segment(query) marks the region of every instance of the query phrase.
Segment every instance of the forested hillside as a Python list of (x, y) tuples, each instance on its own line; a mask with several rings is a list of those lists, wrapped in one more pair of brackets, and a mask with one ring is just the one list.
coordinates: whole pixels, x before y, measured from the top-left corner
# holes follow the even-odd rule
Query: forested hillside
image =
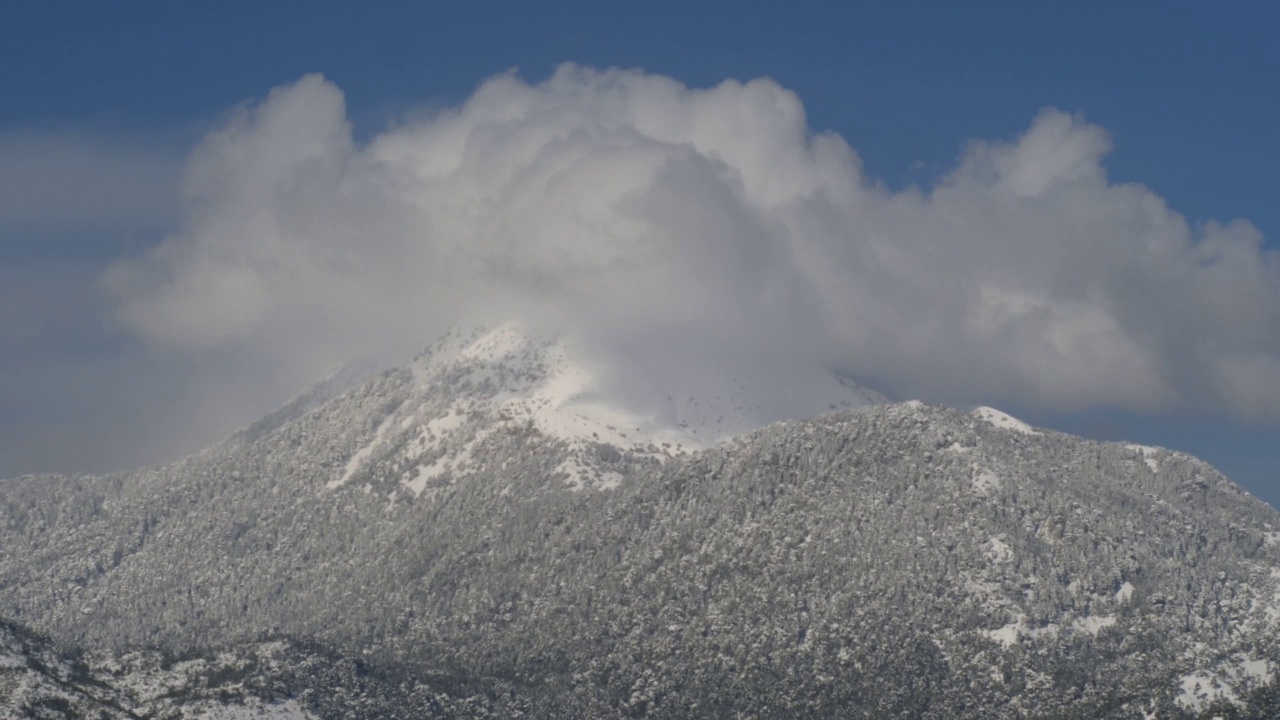
[(1082, 439), (1027, 427), (991, 409), (970, 413), (915, 403), (870, 406), (767, 427), (700, 450), (559, 435), (493, 401), (511, 386), (457, 372), (425, 376), (411, 368), (392, 372), (174, 465), (104, 477), (34, 476), (0, 481), (0, 615), (107, 658), (147, 647), (175, 656), (207, 657), (279, 638), (325, 651), (288, 652), (258, 684), (322, 717), (343, 717), (316, 698), (363, 683), (303, 679), (341, 666), (305, 660), (330, 653), (395, 689), (381, 695), (405, 717), (426, 713), (542, 717), (931, 717), (1280, 717), (1280, 515), (1198, 460), (1170, 451)]

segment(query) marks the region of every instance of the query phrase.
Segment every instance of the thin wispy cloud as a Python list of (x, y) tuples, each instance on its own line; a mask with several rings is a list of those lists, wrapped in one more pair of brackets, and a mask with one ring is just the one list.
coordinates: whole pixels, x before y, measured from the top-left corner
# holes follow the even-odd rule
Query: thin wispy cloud
[(45, 234), (75, 229), (101, 230), (124, 227), (155, 228), (175, 221), (178, 208), (175, 186), (182, 171), (182, 154), (175, 143), (151, 144), (140, 138), (73, 131), (0, 130), (0, 233), (39, 231)]

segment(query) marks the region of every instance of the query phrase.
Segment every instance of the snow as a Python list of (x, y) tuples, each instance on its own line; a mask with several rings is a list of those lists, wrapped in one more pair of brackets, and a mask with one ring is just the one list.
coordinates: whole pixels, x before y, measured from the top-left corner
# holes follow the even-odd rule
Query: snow
[(1273, 672), (1272, 664), (1264, 659), (1256, 659), (1242, 653), (1238, 653), (1231, 658), (1223, 661), (1213, 668), (1202, 668), (1179, 679), (1180, 693), (1176, 702), (1196, 714), (1215, 700), (1224, 699), (1237, 706), (1241, 705), (1238, 692), (1246, 689), (1251, 685), (1270, 683)]
[(597, 486), (600, 490), (611, 490), (619, 487), (623, 478), (621, 474), (611, 471), (606, 471)]
[(513, 355), (519, 352), (526, 344), (528, 337), (521, 326), (514, 322), (507, 322), (485, 333), (478, 339), (463, 347), (458, 356), (459, 360), (472, 360), (484, 362)]
[(0, 654), (0, 669), (22, 668), (26, 667), (26, 660), (21, 656), (10, 654)]
[(608, 443), (622, 447), (667, 443), (695, 450), (779, 420), (814, 416), (831, 409), (856, 407), (883, 401), (883, 397), (825, 370), (816, 370), (796, 389), (779, 387), (774, 377), (755, 375), (753, 368), (726, 369), (723, 375), (663, 380), (655, 368), (613, 357), (580, 341), (557, 336), (541, 336), (512, 321), (481, 336), (459, 353), (459, 357), (489, 367), (515, 368), (534, 380), (525, 385), (505, 388), (497, 398), (508, 415), (530, 418), (544, 434), (563, 439)]
[(1206, 706), (1218, 699), (1222, 698), (1234, 703), (1238, 702), (1235, 693), (1216, 676), (1205, 672), (1197, 672), (1182, 677), (1179, 682), (1180, 692), (1176, 699), (1177, 703), (1193, 713), (1198, 713)]
[(1272, 673), (1269, 661), (1265, 659), (1253, 659), (1246, 656), (1241, 660), (1240, 667), (1242, 674), (1260, 683), (1265, 683), (1269, 681)]
[(451, 472), (455, 475), (459, 475), (472, 467), (476, 460), (475, 449), (486, 437), (488, 433), (480, 432), (474, 436), (457, 452), (450, 455), (443, 455), (429, 464), (418, 466), (414, 479), (403, 483), (417, 496), (421, 496), (429, 482), (441, 476), (447, 471)]
[[(603, 383), (578, 350), (560, 338), (537, 336), (517, 323), (507, 323), (491, 329), (452, 332), (412, 366), (421, 405), (436, 404), (430, 409), (416, 410), (412, 417), (425, 419), (407, 445), (404, 457), (411, 461), (429, 453), (437, 456), (429, 463), (418, 464), (404, 476), (404, 484), (419, 497), (430, 482), (448, 472), (459, 477), (477, 465), (476, 449), (497, 422), (529, 424), (545, 436), (567, 442), (570, 453), (556, 470), (566, 476), (569, 489), (611, 489), (622, 483), (620, 473), (593, 467), (592, 450), (597, 443), (657, 456), (697, 449), (707, 444), (691, 431), (655, 416), (634, 412), (604, 392)], [(445, 443), (451, 446), (442, 456), (438, 451)], [(438, 402), (442, 395), (448, 399), (442, 410)], [(469, 426), (468, 418), (480, 420)]]
[[(982, 634), (1007, 649), (1017, 644), (1024, 638), (1035, 640), (1054, 637), (1062, 633), (1063, 626), (1057, 623), (1049, 623), (1041, 627), (1032, 627), (1027, 624), (1027, 616), (1019, 611), (1013, 621), (999, 628), (981, 631)], [(1090, 616), (1074, 619), (1065, 627), (1072, 632), (1096, 636), (1102, 629), (1116, 625), (1116, 617), (1109, 616)]]
[(1019, 613), (1014, 621), (997, 629), (980, 631), (984, 635), (1007, 649), (1019, 643), (1023, 636), (1034, 641), (1043, 637), (1048, 638), (1056, 636), (1059, 631), (1059, 625), (1051, 623), (1037, 628), (1030, 627), (1026, 623), (1026, 615)]
[(1138, 453), (1143, 457), (1146, 464), (1153, 473), (1159, 472), (1159, 462), (1154, 456), (1161, 451), (1159, 448), (1135, 444), (1127, 444), (1126, 448)]
[[(418, 433), (410, 442), (405, 452), (405, 457), (410, 460), (416, 459), (427, 452), (436, 448), (451, 435), (466, 424), (466, 415), (462, 407), (450, 407), (443, 415), (434, 418), (423, 425)], [(410, 417), (416, 420), (416, 414)]]
[(998, 428), (1029, 435), (1040, 435), (1041, 433), (1022, 421), (994, 408), (983, 406), (971, 411), (973, 416), (985, 421)]
[[(504, 402), (501, 408), (516, 417), (529, 417), (544, 434), (566, 440), (603, 442), (623, 447), (665, 442), (691, 449), (702, 447), (706, 443), (696, 435), (699, 428), (688, 429), (670, 425), (661, 418), (631, 411), (615, 398), (609, 398), (598, 381), (597, 375), (581, 363), (573, 360), (571, 349), (558, 342), (548, 348), (546, 353), (548, 368), (545, 379), (524, 397), (514, 397)], [(716, 434), (709, 429), (702, 434), (709, 441)]]
[(333, 489), (347, 482), (355, 473), (365, 460), (369, 458), (373, 451), (382, 441), (391, 422), (391, 416), (382, 421), (376, 430), (373, 438), (368, 444), (357, 451), (348, 461), (341, 477), (326, 484), (326, 488)]
[(420, 496), (426, 488), (428, 482), (442, 475), (450, 467), (449, 459), (445, 457), (441, 457), (431, 463), (431, 464), (419, 467), (413, 480), (408, 481), (404, 484), (413, 492), (415, 496)]
[(1001, 645), (1003, 647), (1008, 648), (1018, 643), (1022, 627), (1021, 622), (1014, 622), (1006, 625), (994, 630), (983, 631), (985, 635)]
[[(689, 448), (700, 447), (704, 443), (685, 430), (656, 417), (631, 411), (606, 392), (597, 373), (578, 357), (583, 353), (560, 338), (536, 336), (517, 323), (510, 322), (487, 331), (477, 331), (453, 353), (444, 353), (445, 362), (434, 357), (417, 366), (416, 375), (427, 385), (443, 373), (469, 367), (475, 384), (487, 379), (493, 384), (489, 394), (456, 398), (455, 407), (464, 403), (514, 421), (531, 421), (542, 433), (562, 440), (604, 442), (622, 447), (665, 442)], [(426, 427), (435, 434), (454, 429), (462, 423), (459, 414), (432, 420)]]
[(1073, 621), (1071, 626), (1074, 631), (1084, 633), (1095, 636), (1104, 628), (1115, 625), (1116, 621), (1115, 616), (1096, 616), (1092, 615), (1084, 618), (1077, 618)]
[(979, 495), (986, 496), (990, 496), (1001, 489), (1002, 485), (1002, 481), (1000, 477), (988, 470), (975, 468), (977, 473), (972, 482), (972, 490)]
[(986, 555), (993, 563), (1006, 563), (1012, 561), (1014, 554), (1012, 549), (1006, 544), (1002, 538), (992, 537), (986, 544), (987, 550)]
[(1128, 602), (1131, 598), (1135, 587), (1130, 582), (1125, 581), (1115, 595), (1116, 602), (1121, 603)]
[(424, 427), (424, 434), (437, 435), (442, 435), (457, 429), (461, 427), (465, 421), (465, 417), (463, 413), (459, 412), (452, 412), (443, 416), (431, 419)]
[(785, 387), (746, 359), (743, 366), (706, 377), (670, 377), (640, 360), (615, 357), (583, 340), (537, 333), (518, 321), (501, 325), (452, 330), (408, 366), (414, 381), (402, 391), (409, 395), (396, 410), (381, 421), (369, 442), (351, 455), (340, 476), (325, 487), (338, 488), (374, 459), (400, 469), (400, 482), (420, 497), (430, 482), (448, 472), (458, 478), (478, 466), (477, 447), (485, 434), (507, 423), (530, 427), (567, 445), (566, 458), (557, 469), (570, 489), (612, 489), (624, 478), (599, 457), (598, 445), (610, 445), (625, 453), (663, 461), (667, 457), (698, 450), (777, 421), (885, 401), (882, 396), (822, 368)]

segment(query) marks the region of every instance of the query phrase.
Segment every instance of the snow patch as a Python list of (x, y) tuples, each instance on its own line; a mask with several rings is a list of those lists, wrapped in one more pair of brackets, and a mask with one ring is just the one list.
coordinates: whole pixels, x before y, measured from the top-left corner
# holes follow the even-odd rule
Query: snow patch
[(407, 481), (403, 484), (417, 496), (421, 495), (430, 481), (438, 477), (451, 467), (448, 457), (442, 457), (437, 459), (430, 464), (419, 467), (413, 479)]
[[(1050, 623), (1040, 627), (1032, 627), (1028, 625), (1026, 615), (1018, 612), (1016, 618), (1011, 622), (999, 628), (980, 631), (983, 635), (1007, 649), (1017, 644), (1024, 638), (1034, 641), (1058, 636), (1062, 629), (1058, 623)], [(1115, 616), (1091, 616), (1075, 619), (1067, 626), (1068, 630), (1075, 633), (1083, 633), (1095, 636), (1104, 628), (1114, 626), (1116, 622)]]
[(621, 474), (611, 471), (604, 473), (596, 487), (602, 490), (611, 490), (619, 487), (623, 478)]
[(1073, 621), (1071, 626), (1074, 631), (1095, 636), (1104, 628), (1113, 626), (1117, 622), (1114, 616), (1091, 616), (1081, 618), (1077, 618)]
[(1274, 669), (1266, 659), (1256, 659), (1239, 652), (1231, 658), (1223, 661), (1215, 667), (1202, 669), (1182, 677), (1179, 682), (1180, 690), (1177, 702), (1190, 712), (1197, 713), (1216, 700), (1223, 699), (1238, 707), (1242, 705), (1239, 696), (1240, 692), (1247, 692), (1250, 687), (1270, 682)]
[(406, 459), (414, 460), (431, 450), (436, 448), (451, 435), (465, 425), (467, 417), (465, 410), (461, 407), (450, 406), (443, 415), (433, 418), (422, 426), (416, 437), (411, 440), (405, 452)]
[(1135, 587), (1129, 582), (1125, 581), (1114, 595), (1116, 602), (1121, 603), (1128, 602), (1131, 598)]
[(994, 563), (1007, 563), (1012, 561), (1014, 557), (1014, 552), (1002, 538), (993, 537), (985, 544), (987, 557)]
[(1205, 672), (1197, 672), (1182, 677), (1179, 682), (1180, 693), (1176, 699), (1177, 703), (1193, 713), (1199, 713), (1204, 707), (1221, 698), (1234, 704), (1239, 701), (1234, 692), (1218, 676)]
[(11, 654), (0, 654), (0, 669), (26, 668), (26, 661), (23, 657)]
[(984, 496), (991, 496), (1002, 488), (1002, 481), (999, 476), (985, 469), (975, 468), (977, 473), (972, 482), (972, 490), (979, 495)]
[(334, 489), (346, 483), (372, 454), (374, 450), (382, 441), (393, 418), (389, 416), (379, 424), (371, 441), (352, 455), (345, 466), (343, 474), (340, 478), (331, 481), (326, 484), (326, 489)]
[(429, 483), (443, 475), (447, 471), (457, 476), (473, 469), (477, 463), (475, 453), (476, 447), (488, 436), (488, 432), (479, 432), (457, 452), (450, 454), (443, 455), (429, 464), (418, 466), (414, 478), (402, 483), (417, 496), (421, 496)]
[(1026, 624), (1026, 615), (1019, 613), (1014, 621), (997, 629), (980, 631), (982, 634), (1007, 649), (1019, 643), (1023, 637), (1034, 641), (1043, 638), (1049, 638), (1057, 636), (1059, 629), (1058, 625), (1051, 623), (1041, 627), (1031, 627)]
[(597, 376), (583, 365), (572, 361), (569, 350), (564, 344), (557, 342), (546, 350), (547, 370), (545, 378), (529, 394), (510, 398), (501, 405), (502, 410), (514, 417), (528, 417), (544, 434), (566, 440), (602, 442), (623, 447), (667, 443), (685, 449), (698, 449), (715, 438), (714, 430), (707, 428), (699, 438), (696, 427), (692, 429), (673, 427), (661, 418), (632, 412), (615, 402), (610, 402), (599, 392)]
[(1021, 622), (1014, 622), (1006, 625), (994, 630), (987, 630), (982, 633), (1003, 647), (1008, 648), (1018, 643), (1022, 627)]
[(1022, 421), (994, 408), (983, 406), (971, 411), (973, 416), (985, 421), (998, 428), (1029, 435), (1040, 435), (1041, 433)]
[(484, 334), (476, 340), (463, 347), (458, 355), (458, 359), (465, 360), (490, 361), (503, 359), (516, 354), (525, 347), (528, 337), (518, 323), (509, 322), (498, 326)]
[(1242, 675), (1260, 683), (1265, 683), (1269, 681), (1272, 675), (1272, 669), (1269, 661), (1265, 659), (1254, 659), (1247, 656), (1237, 656), (1240, 660), (1240, 671)]

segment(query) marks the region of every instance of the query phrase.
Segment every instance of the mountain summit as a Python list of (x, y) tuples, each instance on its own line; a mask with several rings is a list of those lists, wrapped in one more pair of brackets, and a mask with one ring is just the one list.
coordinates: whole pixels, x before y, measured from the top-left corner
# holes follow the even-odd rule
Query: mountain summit
[(601, 453), (658, 459), (703, 448), (779, 420), (795, 419), (887, 401), (885, 397), (820, 368), (788, 387), (779, 387), (767, 377), (725, 376), (691, 387), (687, 381), (667, 384), (660, 378), (672, 376), (631, 361), (628, 373), (619, 373), (602, 352), (561, 336), (536, 333), (515, 320), (494, 326), (451, 330), (406, 367), (409, 375), (395, 406), (380, 420), (369, 441), (354, 452), (326, 487), (335, 488), (360, 475), (363, 469), (393, 466), (403, 485), (416, 496), (441, 479), (465, 473), (475, 465), (475, 449), (497, 428), (508, 424), (535, 429), (543, 438), (563, 444), (564, 459), (555, 472), (570, 488), (615, 487), (621, 476), (600, 466)]

